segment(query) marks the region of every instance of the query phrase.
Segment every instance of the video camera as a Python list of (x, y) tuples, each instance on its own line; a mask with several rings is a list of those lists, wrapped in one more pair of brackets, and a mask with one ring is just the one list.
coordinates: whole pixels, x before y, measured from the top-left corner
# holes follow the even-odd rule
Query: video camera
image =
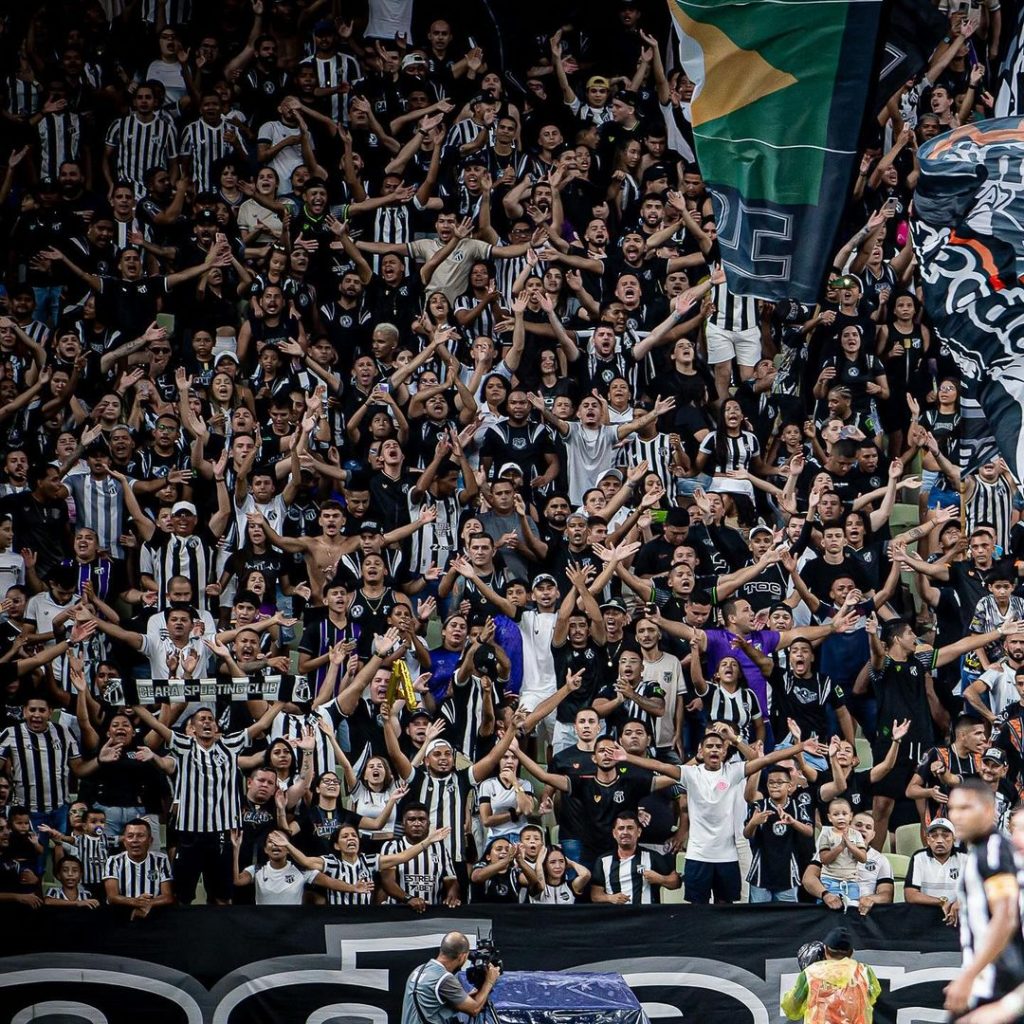
[(466, 979), (474, 988), (478, 988), (483, 984), (486, 977), (487, 967), (492, 964), (498, 966), (499, 972), (503, 970), (503, 965), (501, 957), (491, 937), (478, 937), (476, 948), (469, 951), (465, 973)]

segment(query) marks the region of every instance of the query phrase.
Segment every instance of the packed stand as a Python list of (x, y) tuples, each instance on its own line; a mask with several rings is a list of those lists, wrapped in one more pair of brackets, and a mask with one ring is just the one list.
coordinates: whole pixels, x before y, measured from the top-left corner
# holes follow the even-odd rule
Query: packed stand
[(368, 12), (326, 1), (94, 2), (11, 6), (3, 14), (2, 211), (9, 240), (0, 334), (0, 669), (5, 695), (0, 743), (0, 901), (89, 909), (105, 902), (140, 918), (176, 901), (217, 903), (448, 906), (477, 902), (815, 901), (864, 913), (901, 893), (956, 921), (957, 840), (942, 810), (951, 784), (978, 774), (995, 790), (1008, 829), (1024, 768), (1024, 606), (1017, 484), (998, 461), (960, 480), (957, 369), (923, 323), (906, 224), (919, 143), (983, 112), (992, 97), (977, 89), (1000, 32), (986, 11), (979, 29), (956, 13), (925, 77), (890, 102), (862, 159), (834, 267), (817, 307), (730, 295), (688, 119), (693, 86), (677, 68), (663, 4), (536, 4), (480, 26), (487, 4), (455, 18), (410, 0), (369, 0)]

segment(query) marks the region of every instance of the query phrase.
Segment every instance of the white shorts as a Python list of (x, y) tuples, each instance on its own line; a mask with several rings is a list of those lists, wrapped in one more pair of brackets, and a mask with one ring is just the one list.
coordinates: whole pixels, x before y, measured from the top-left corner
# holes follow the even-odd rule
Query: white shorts
[(751, 367), (755, 366), (761, 358), (762, 349), (760, 329), (755, 327), (742, 331), (726, 331), (709, 322), (706, 326), (706, 338), (709, 364), (716, 364), (730, 362), (735, 358), (739, 365)]

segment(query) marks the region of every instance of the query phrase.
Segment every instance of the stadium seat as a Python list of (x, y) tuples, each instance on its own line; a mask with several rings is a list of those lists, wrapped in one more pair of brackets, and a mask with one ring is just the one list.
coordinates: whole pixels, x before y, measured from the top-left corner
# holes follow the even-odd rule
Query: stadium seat
[(898, 853), (889, 853), (887, 857), (893, 870), (894, 880), (901, 882), (905, 879), (909, 863), (910, 857), (906, 855), (902, 855)]
[(896, 854), (910, 856), (922, 847), (920, 827), (917, 823), (903, 825), (896, 829)]
[(861, 770), (873, 767), (873, 757), (870, 742), (866, 737), (860, 737), (855, 740), (855, 747)]
[(894, 885), (894, 903), (905, 903), (904, 890), (904, 881), (896, 881)]

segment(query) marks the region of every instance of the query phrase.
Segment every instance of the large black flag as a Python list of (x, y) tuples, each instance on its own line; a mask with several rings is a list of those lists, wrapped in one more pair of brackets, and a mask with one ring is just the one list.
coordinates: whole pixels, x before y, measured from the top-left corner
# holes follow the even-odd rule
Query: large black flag
[(876, 108), (880, 110), (905, 82), (926, 69), (934, 51), (949, 29), (948, 19), (927, 0), (894, 0), (887, 8), (887, 19), (884, 23), (876, 100)]

